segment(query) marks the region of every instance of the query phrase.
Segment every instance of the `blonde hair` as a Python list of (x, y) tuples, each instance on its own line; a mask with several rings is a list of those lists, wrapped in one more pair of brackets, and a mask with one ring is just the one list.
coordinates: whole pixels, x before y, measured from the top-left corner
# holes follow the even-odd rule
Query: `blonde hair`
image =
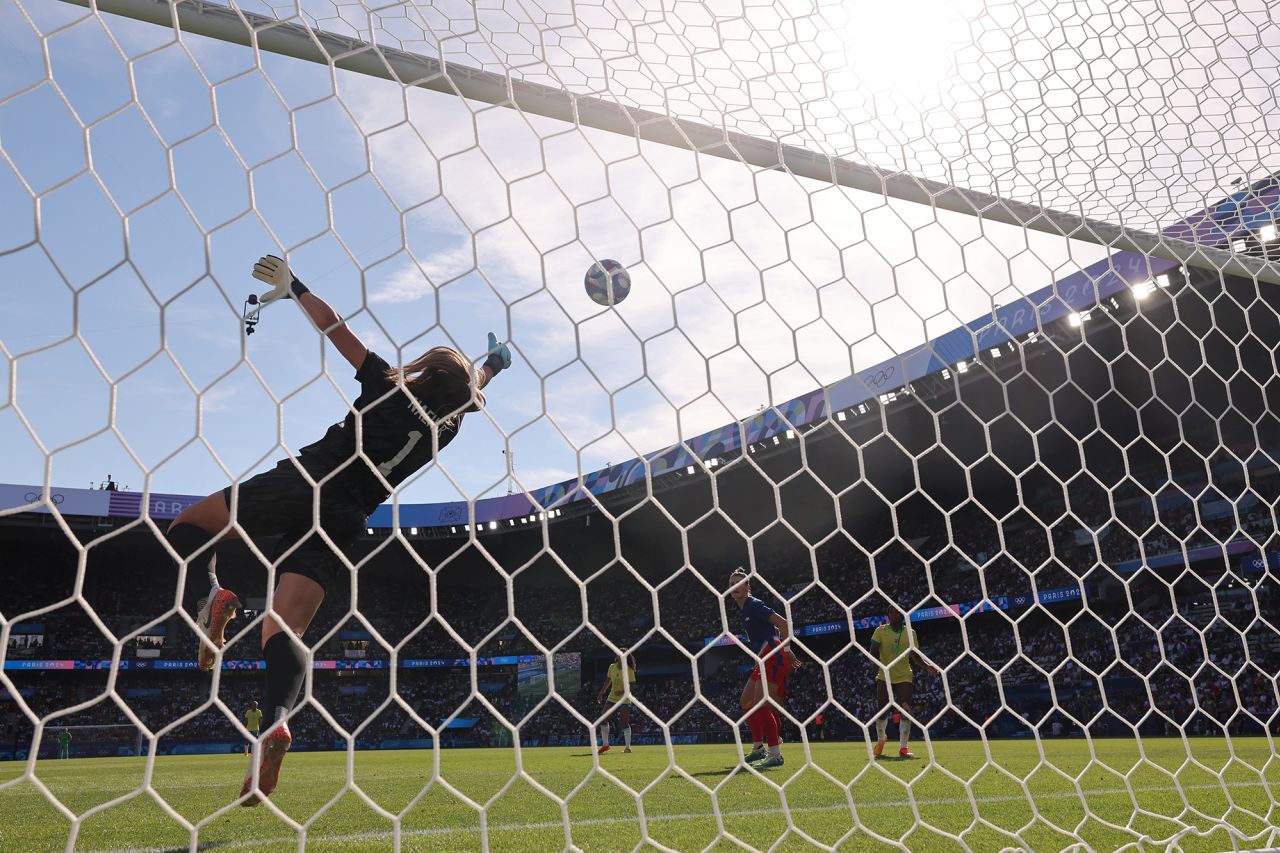
[(483, 393), (474, 383), (474, 371), (470, 362), (452, 347), (434, 347), (400, 369), (390, 368), (385, 375), (389, 381), (396, 382), (401, 379), (412, 394), (429, 403), (433, 415), (445, 419), (460, 417), (463, 413), (477, 411), (486, 403)]

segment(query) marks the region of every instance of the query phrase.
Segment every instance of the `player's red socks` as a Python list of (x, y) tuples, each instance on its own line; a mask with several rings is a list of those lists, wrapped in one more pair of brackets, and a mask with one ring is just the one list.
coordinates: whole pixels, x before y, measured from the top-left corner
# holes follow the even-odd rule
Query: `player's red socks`
[(757, 709), (752, 711), (748, 714), (747, 721), (754, 744), (763, 744), (763, 737), (762, 720), (760, 716), (762, 709)]
[(748, 719), (748, 723), (751, 729), (753, 738), (755, 743), (762, 743), (772, 746), (777, 745), (780, 741), (780, 723), (778, 717), (770, 708), (762, 706), (751, 713)]
[(780, 734), (781, 729), (780, 720), (777, 714), (768, 708), (762, 708), (760, 713), (763, 715), (762, 722), (763, 735), (768, 746), (773, 747), (779, 745), (781, 741)]

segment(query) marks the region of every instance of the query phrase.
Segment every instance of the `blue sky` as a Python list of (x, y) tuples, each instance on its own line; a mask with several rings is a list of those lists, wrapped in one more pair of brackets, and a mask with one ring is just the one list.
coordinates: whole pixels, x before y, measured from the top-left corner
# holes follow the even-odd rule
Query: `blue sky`
[[(109, 474), (136, 489), (199, 493), (252, 473), (319, 436), (357, 389), (347, 368), (288, 303), (264, 311), (258, 334), (244, 338), (238, 316), (259, 254), (286, 252), (296, 272), (390, 362), (446, 342), (479, 359), (488, 330), (512, 341), (517, 363), (493, 386), (487, 415), (473, 418), (442, 460), (401, 490), (404, 501), (457, 500), (507, 492), (505, 449), (513, 450), (520, 487), (535, 488), (670, 444), (848, 375), (1104, 257), (1102, 248), (818, 184), (432, 93), (224, 44), (61, 4), (0, 2), (0, 272), (3, 390), (14, 403), (0, 407), (1, 481), (84, 486)], [(922, 17), (885, 4), (832, 4), (780, 24), (775, 10), (754, 7), (713, 29), (715, 6), (684, 9), (685, 24), (621, 25), (639, 6), (578, 7), (579, 24), (549, 31), (495, 9), (476, 14), (470, 4), (388, 8), (377, 19), (378, 39), (481, 67), (523, 56), (515, 43), (543, 33), (536, 63), (520, 59), (525, 76), (645, 105), (778, 135), (790, 142), (1143, 227), (1170, 220), (1224, 194), (1230, 180), (1275, 168), (1274, 54), (1248, 44), (1277, 43), (1275, 27), (1249, 13), (1218, 24), (1171, 5), (1142, 21), (1087, 7), (1080, 24), (1099, 21), (1105, 39), (1028, 4), (1019, 11), (937, 2)], [(616, 310), (598, 308), (581, 290), (593, 257), (616, 257), (632, 270), (633, 295)], [(327, 29), (351, 29), (327, 2), (302, 4)]]

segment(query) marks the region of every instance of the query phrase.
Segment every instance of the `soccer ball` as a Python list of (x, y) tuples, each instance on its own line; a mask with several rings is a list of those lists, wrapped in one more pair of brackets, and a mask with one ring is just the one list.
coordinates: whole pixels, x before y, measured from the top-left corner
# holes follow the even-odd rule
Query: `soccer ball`
[(626, 269), (616, 260), (605, 259), (593, 264), (586, 274), (584, 280), (585, 289), (589, 297), (597, 304), (608, 307), (621, 303), (628, 296), (631, 286), (630, 276)]

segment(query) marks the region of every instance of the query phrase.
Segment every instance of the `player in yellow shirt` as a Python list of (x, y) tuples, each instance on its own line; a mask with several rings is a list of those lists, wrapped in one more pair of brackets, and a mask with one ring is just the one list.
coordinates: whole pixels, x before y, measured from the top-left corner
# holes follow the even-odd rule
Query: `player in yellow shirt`
[[(244, 714), (244, 722), (246, 729), (251, 733), (254, 741), (259, 737), (262, 717), (262, 712), (260, 709), (259, 704), (255, 699), (250, 707)], [(252, 740), (246, 743), (244, 754), (247, 756), (251, 753)]]
[(925, 662), (918, 652), (919, 646), (915, 631), (907, 625), (902, 611), (895, 608), (888, 613), (887, 621), (876, 628), (872, 636), (870, 651), (880, 664), (876, 677), (876, 690), (877, 704), (881, 712), (876, 721), (877, 741), (872, 751), (876, 757), (880, 757), (887, 742), (887, 729), (890, 715), (895, 705), (899, 716), (900, 758), (913, 758), (909, 745), (911, 722), (906, 715), (910, 712), (913, 692), (914, 663), (932, 675), (937, 674), (938, 670)]
[(601, 726), (602, 732), (601, 745), (598, 750), (599, 755), (610, 751), (610, 725), (607, 719), (613, 708), (617, 708), (625, 746), (624, 753), (631, 753), (632, 732), (630, 722), (632, 700), (628, 686), (634, 683), (637, 671), (635, 655), (627, 653), (625, 672), (622, 655), (608, 667), (606, 679), (598, 693), (597, 701), (609, 706), (604, 713), (605, 719)]

